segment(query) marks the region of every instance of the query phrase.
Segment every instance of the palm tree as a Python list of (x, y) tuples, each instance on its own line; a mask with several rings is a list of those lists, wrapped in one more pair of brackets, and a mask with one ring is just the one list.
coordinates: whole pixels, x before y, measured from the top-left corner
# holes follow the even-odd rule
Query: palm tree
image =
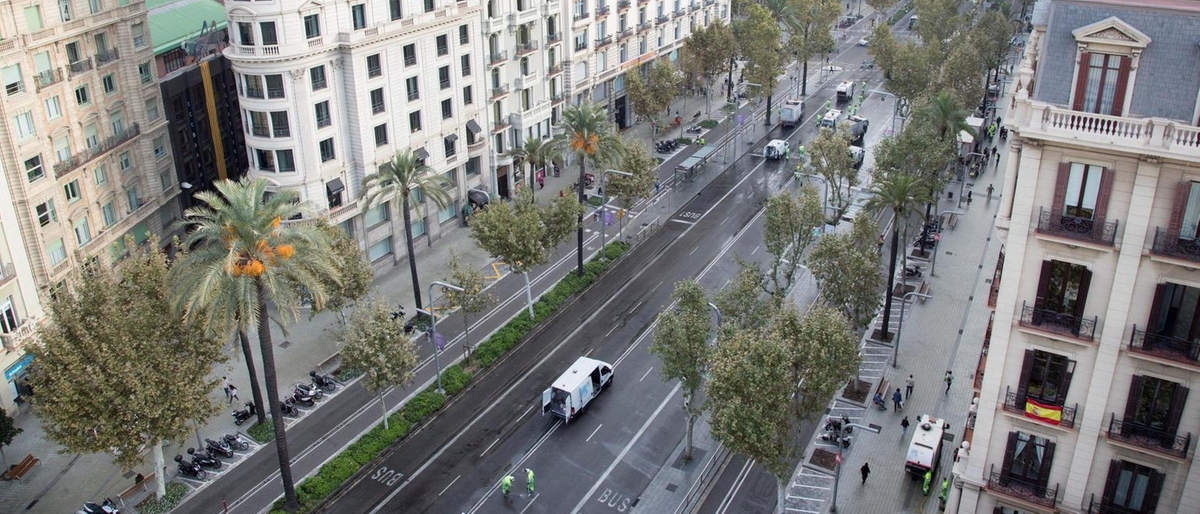
[(882, 327), (882, 339), (886, 341), (890, 340), (889, 326), (894, 287), (894, 281), (899, 243), (899, 228), (918, 207), (932, 201), (928, 186), (917, 176), (899, 172), (885, 173), (871, 185), (873, 196), (866, 205), (867, 209), (873, 212), (878, 212), (886, 209), (893, 212), (894, 217), (888, 274), (888, 289), (886, 293)]
[[(537, 169), (543, 169), (548, 165), (556, 161), (559, 158), (554, 145), (547, 141), (540, 138), (533, 138), (525, 141), (523, 149), (525, 155), (524, 159), (531, 165), (531, 176), (536, 175)], [(531, 181), (530, 186), (532, 192), (534, 184)]]
[(242, 333), (254, 327), (258, 333), (268, 403), (271, 410), (276, 446), (287, 509), (294, 511), (298, 506), (290, 465), (290, 459), (279, 399), (268, 304), (295, 317), (303, 290), (318, 309), (326, 300), (321, 278), (338, 279), (326, 236), (315, 227), (282, 223), (308, 210), (294, 191), (285, 191), (266, 197), (267, 181), (243, 179), (238, 182), (224, 181), (216, 183), (216, 192), (202, 192), (195, 196), (203, 205), (189, 209), (184, 214), (190, 231), (182, 242), (187, 251), (173, 268), (177, 307), (186, 315), (200, 317), (210, 329), (219, 330), (233, 327)]
[[(590, 160), (594, 166), (617, 161), (624, 151), (604, 108), (589, 102), (585, 102), (578, 105), (567, 107), (563, 112), (561, 126), (565, 130), (558, 142), (559, 147), (565, 146), (564, 150), (574, 151), (579, 160), (578, 193), (578, 201), (582, 204), (586, 203), (585, 188), (585, 160)], [(584, 272), (583, 243), (583, 214), (580, 213), (577, 231), (577, 275), (582, 276)]]
[(399, 201), (403, 218), (408, 258), (416, 308), (422, 308), (422, 298), (415, 257), (411, 224), (411, 198), (413, 192), (418, 191), (431, 200), (441, 209), (450, 202), (450, 196), (443, 187), (445, 182), (441, 177), (433, 174), (432, 169), (407, 149), (396, 154), (391, 161), (379, 167), (377, 174), (366, 177), (363, 183), (363, 189), (368, 192), (364, 202), (368, 208), (375, 206), (377, 201), (387, 198), (394, 202)]
[(970, 114), (969, 110), (959, 108), (949, 93), (943, 91), (931, 99), (927, 105), (917, 113), (917, 122), (937, 130), (938, 139), (945, 141), (949, 135), (956, 135), (961, 131), (971, 129), (965, 120)]

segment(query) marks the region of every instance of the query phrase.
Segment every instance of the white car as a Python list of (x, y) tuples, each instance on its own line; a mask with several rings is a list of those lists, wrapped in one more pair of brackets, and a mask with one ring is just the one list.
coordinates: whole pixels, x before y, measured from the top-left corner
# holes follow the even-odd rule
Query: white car
[(869, 46), (870, 38), (868, 37), (864, 37), (858, 41), (858, 45), (864, 47), (865, 47)]

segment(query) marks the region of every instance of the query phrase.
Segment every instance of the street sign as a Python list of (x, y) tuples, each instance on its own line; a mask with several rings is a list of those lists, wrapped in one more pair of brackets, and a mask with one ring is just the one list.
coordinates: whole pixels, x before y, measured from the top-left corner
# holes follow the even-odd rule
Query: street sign
[(614, 221), (614, 215), (612, 211), (604, 210), (604, 220), (605, 226), (611, 226)]
[(444, 350), (445, 346), (445, 339), (443, 335), (434, 331), (434, 342), (436, 347), (439, 352)]

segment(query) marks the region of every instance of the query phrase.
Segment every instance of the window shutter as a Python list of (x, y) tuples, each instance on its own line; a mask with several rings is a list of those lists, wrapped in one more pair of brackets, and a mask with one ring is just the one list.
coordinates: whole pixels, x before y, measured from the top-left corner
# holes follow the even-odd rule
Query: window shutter
[(1183, 217), (1187, 204), (1190, 193), (1192, 182), (1184, 180), (1180, 182), (1177, 186), (1175, 201), (1172, 207), (1171, 217), (1167, 229), (1167, 237), (1173, 239), (1178, 238), (1180, 231)]
[(1113, 116), (1121, 116), (1123, 112), (1123, 108), (1129, 76), (1131, 68), (1132, 57), (1124, 56), (1120, 58), (1118, 74), (1113, 100), (1112, 113)]
[(1116, 490), (1120, 475), (1123, 466), (1123, 462), (1116, 459), (1110, 460), (1110, 467), (1108, 471), (1102, 498), (1102, 505), (1107, 506), (1111, 506), (1111, 502)]
[[(1140, 375), (1132, 375), (1130, 389), (1127, 398), (1127, 402), (1124, 415), (1123, 424), (1131, 423), (1135, 420), (1142, 388), (1144, 377)], [(1128, 427), (1123, 427), (1123, 433), (1128, 432)]]
[(1024, 354), (1020, 377), (1017, 387), (1015, 403), (1015, 407), (1024, 411), (1026, 404), (1026, 397), (1028, 385), (1030, 378), (1035, 357), (1035, 350), (1031, 349), (1026, 349)]
[(1011, 476), (1011, 470), (1015, 454), (1014, 454), (1018, 436), (1018, 432), (1010, 432), (1008, 436), (1008, 441), (1003, 460), (1001, 470), (1001, 475), (1006, 478)]
[(1062, 216), (1064, 209), (1065, 194), (1070, 174), (1071, 162), (1060, 163), (1054, 193), (1053, 202), (1049, 209), (1052, 216)]
[(1058, 388), (1058, 401), (1059, 405), (1065, 405), (1066, 398), (1072, 379), (1074, 370), (1076, 366), (1076, 361), (1072, 360), (1068, 360)]
[(1103, 225), (1105, 221), (1107, 209), (1110, 200), (1113, 182), (1115, 174), (1115, 170), (1111, 169), (1103, 169), (1097, 197), (1096, 204), (1096, 209), (1094, 217), (1094, 229), (1097, 235), (1103, 234)]
[(1044, 488), (1048, 485), (1049, 476), (1055, 449), (1055, 443), (1048, 440), (1045, 444), (1045, 451), (1040, 464), (1038, 479), (1038, 485)]
[(1084, 97), (1087, 87), (1087, 83), (1090, 61), (1091, 53), (1087, 52), (1083, 52), (1080, 56), (1078, 64), (1078, 71), (1072, 109), (1077, 111), (1082, 110), (1084, 102)]
[(1041, 271), (1037, 293), (1034, 304), (1035, 308), (1041, 308), (1045, 301), (1045, 298), (1049, 285), (1050, 278), (1054, 261), (1048, 260), (1042, 263)]
[(1089, 269), (1084, 269), (1081, 274), (1075, 307), (1074, 315), (1082, 319), (1088, 295), (1092, 273)]
[(1188, 393), (1188, 389), (1180, 384), (1176, 384), (1174, 392), (1172, 396), (1166, 424), (1168, 433), (1175, 434), (1178, 429), (1186, 399)]
[(1143, 512), (1155, 512), (1165, 478), (1165, 474), (1157, 471), (1151, 470), (1149, 483), (1144, 497)]
[(1149, 334), (1157, 334), (1163, 328), (1160, 318), (1161, 307), (1165, 299), (1166, 290), (1169, 285), (1165, 283), (1156, 284), (1156, 289), (1154, 298), (1146, 325), (1144, 330)]

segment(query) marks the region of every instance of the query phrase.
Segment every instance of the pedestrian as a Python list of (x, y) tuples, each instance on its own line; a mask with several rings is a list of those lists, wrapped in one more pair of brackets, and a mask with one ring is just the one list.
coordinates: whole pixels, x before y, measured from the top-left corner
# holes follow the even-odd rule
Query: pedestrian
[(223, 375), (222, 380), (222, 384), (223, 390), (227, 397), (227, 399), (231, 399), (230, 390), (230, 383), (227, 377)]
[(906, 436), (907, 429), (909, 428), (910, 424), (909, 420), (907, 416), (905, 416), (900, 423), (902, 428), (902, 437)]
[(871, 471), (868, 463), (864, 461), (864, 463), (860, 470), (862, 477), (862, 482), (864, 485)]
[(966, 201), (967, 199), (967, 203), (969, 206), (972, 202), (972, 191), (968, 191)]
[(1000, 159), (1000, 155), (997, 151), (997, 153), (995, 153), (995, 166), (998, 168), (999, 163)]
[(231, 405), (235, 400), (240, 402), (237, 389), (234, 385), (230, 384), (229, 387), (229, 404)]
[(507, 498), (514, 478), (512, 475), (506, 475), (501, 482), (501, 489), (504, 497)]
[(531, 497), (534, 493), (535, 486), (534, 485), (534, 472), (530, 468), (526, 468), (525, 470), (527, 474), (527, 490)]
[(902, 403), (902, 397), (901, 393), (900, 388), (896, 388), (896, 389), (892, 396), (893, 401), (894, 405), (894, 412), (897, 412), (902, 409), (903, 404)]
[(544, 189), (545, 181), (544, 176), (538, 176), (537, 180), (539, 187), (539, 189)]
[(905, 399), (906, 401), (911, 398), (912, 393), (914, 388), (915, 382), (914, 378), (912, 374), (906, 379), (905, 385), (906, 391)]
[(790, 160), (790, 147), (784, 149), (784, 156), (785, 160)]
[(949, 390), (950, 390), (953, 378), (952, 377), (952, 371), (948, 370), (947, 369), (944, 379), (946, 383), (946, 389), (945, 394), (948, 395)]
[(885, 239), (883, 234), (880, 234), (879, 237), (877, 245), (878, 251), (878, 252), (881, 256), (882, 254), (883, 247), (885, 243)]
[(596, 209), (593, 213), (593, 218), (594, 222), (599, 222), (600, 220), (600, 209)]
[(987, 200), (990, 201), (994, 188), (992, 184), (989, 184), (987, 188), (986, 189), (987, 196)]
[(659, 194), (660, 190), (661, 183), (658, 181), (656, 181), (654, 186), (655, 188), (655, 195)]

